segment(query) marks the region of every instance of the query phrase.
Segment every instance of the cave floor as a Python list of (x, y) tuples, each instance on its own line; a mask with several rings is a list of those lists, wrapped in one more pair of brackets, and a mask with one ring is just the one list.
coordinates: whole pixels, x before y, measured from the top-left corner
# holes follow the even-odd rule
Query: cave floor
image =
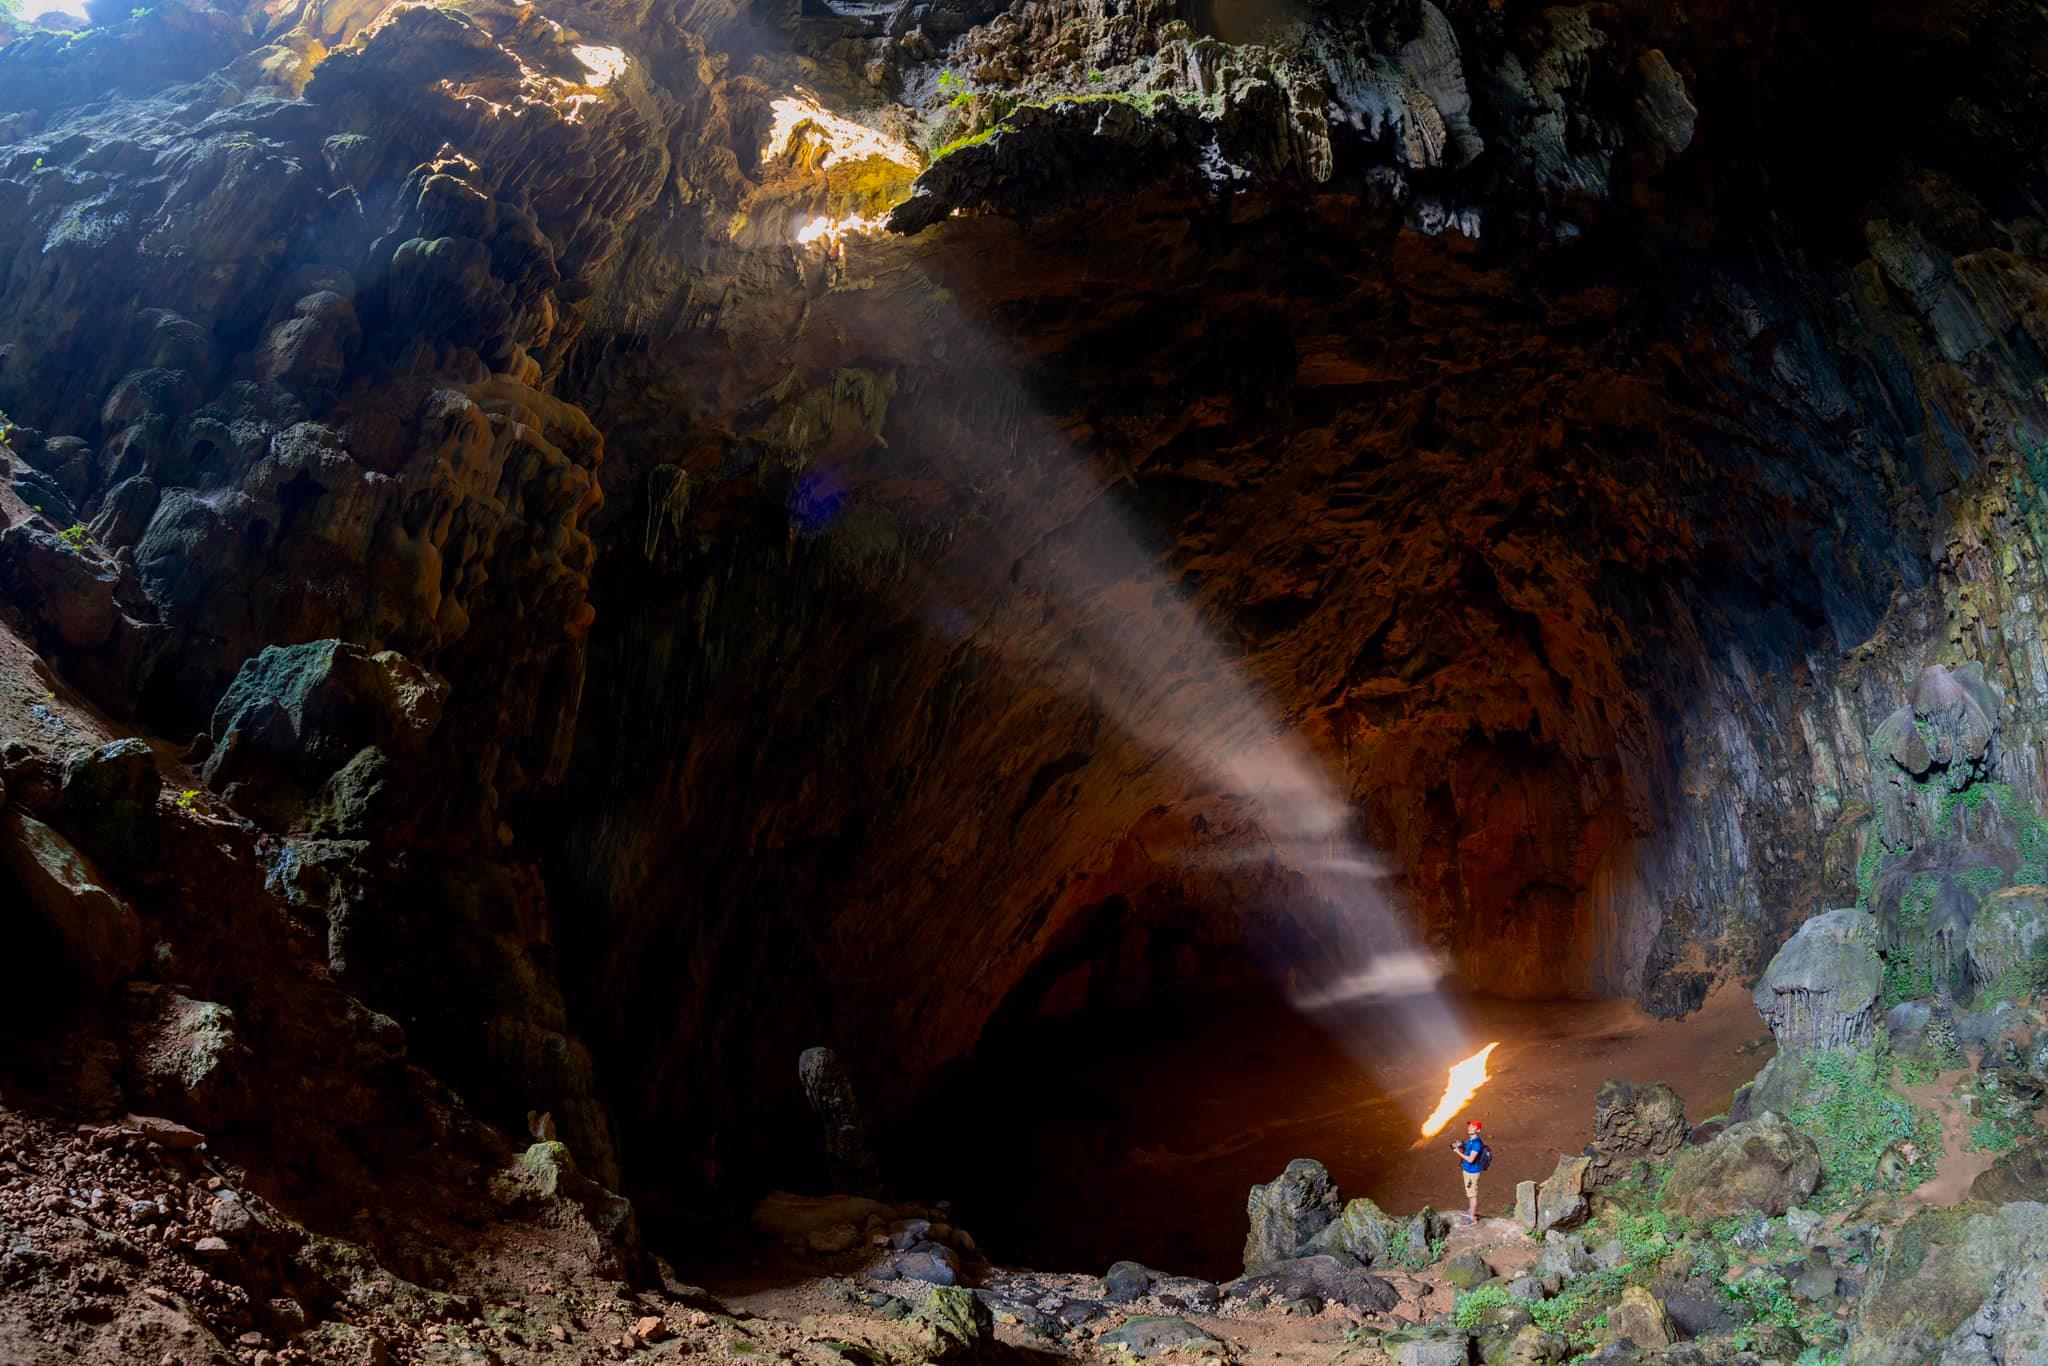
[(1500, 1042), (1490, 1062), (1492, 1080), (1445, 1134), (1420, 1142), (1418, 1123), (1442, 1093), (1441, 1059), (1405, 1063), (1327, 1033), (1280, 1005), (1223, 1010), (1145, 1029), (1091, 1030), (1092, 1048), (1067, 1050), (1054, 1072), (1020, 1083), (1012, 1063), (1000, 1068), (1004, 1082), (973, 1097), (980, 1112), (961, 1124), (962, 1155), (947, 1165), (945, 1188), (962, 1223), (1001, 1263), (1093, 1269), (1127, 1258), (1173, 1273), (1223, 1279), (1238, 1273), (1248, 1188), (1271, 1179), (1296, 1157), (1323, 1161), (1347, 1198), (1368, 1195), (1391, 1212), (1463, 1209), (1449, 1142), (1467, 1114), (1480, 1117), (1497, 1157), (1480, 1194), (1483, 1215), (1510, 1212), (1515, 1182), (1547, 1177), (1561, 1154), (1578, 1152), (1590, 1138), (1595, 1095), (1608, 1078), (1671, 1084), (1695, 1120), (1718, 1114), (1771, 1054), (1768, 1032), (1742, 987), (1730, 985), (1683, 1021), (1658, 1021), (1627, 1000), (1526, 1002), (1473, 996), (1455, 1002), (1475, 1040)]

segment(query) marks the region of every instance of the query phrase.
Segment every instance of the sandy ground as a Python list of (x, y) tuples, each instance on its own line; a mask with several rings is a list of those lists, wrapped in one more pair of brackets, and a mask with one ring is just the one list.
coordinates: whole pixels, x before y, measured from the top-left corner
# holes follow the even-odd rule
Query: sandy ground
[[(1042, 1071), (1022, 1062), (999, 1069), (1004, 1082), (956, 1120), (954, 1159), (932, 1173), (933, 1191), (952, 1197), (962, 1223), (1013, 1262), (1097, 1270), (1126, 1257), (1175, 1273), (1222, 1279), (1236, 1274), (1245, 1231), (1245, 1194), (1300, 1156), (1322, 1160), (1347, 1196), (1368, 1195), (1392, 1212), (1465, 1206), (1449, 1139), (1461, 1124), (1424, 1143), (1418, 1125), (1442, 1093), (1444, 1057), (1402, 1058), (1375, 1049), (1371, 1037), (1335, 1037), (1282, 1008), (1221, 1013), (1174, 1030), (1158, 1027), (1127, 1037), (1099, 1030)], [(1594, 1097), (1608, 1078), (1672, 1083), (1696, 1120), (1718, 1113), (1770, 1055), (1768, 1032), (1743, 989), (1731, 986), (1685, 1021), (1658, 1021), (1627, 1001), (1527, 1002), (1471, 997), (1456, 1001), (1465, 1036), (1445, 1040), (1448, 1049), (1498, 1040), (1489, 1081), (1468, 1112), (1481, 1117), (1497, 1158), (1482, 1187), (1481, 1212), (1492, 1216), (1510, 1211), (1516, 1181), (1547, 1177), (1561, 1154), (1578, 1152), (1591, 1137)]]

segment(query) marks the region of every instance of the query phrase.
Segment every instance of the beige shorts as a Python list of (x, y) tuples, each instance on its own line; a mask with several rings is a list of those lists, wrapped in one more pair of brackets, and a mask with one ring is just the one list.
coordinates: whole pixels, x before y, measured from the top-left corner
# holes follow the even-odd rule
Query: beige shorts
[(1469, 1199), (1476, 1199), (1478, 1192), (1480, 1173), (1460, 1171), (1463, 1178), (1465, 1195)]

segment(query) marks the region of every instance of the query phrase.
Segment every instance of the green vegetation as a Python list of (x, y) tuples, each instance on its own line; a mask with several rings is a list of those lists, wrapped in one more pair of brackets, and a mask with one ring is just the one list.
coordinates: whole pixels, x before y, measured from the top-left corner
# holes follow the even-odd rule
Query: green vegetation
[(82, 549), (92, 541), (89, 531), (83, 524), (73, 523), (59, 533), (61, 539), (73, 549)]
[[(929, 151), (931, 160), (936, 161), (965, 148), (982, 144), (1010, 128), (1009, 120), (1014, 113), (1025, 108), (1050, 109), (1062, 106), (1113, 103), (1127, 105), (1149, 118), (1174, 105), (1201, 107), (1205, 98), (1193, 92), (1131, 91), (1104, 91), (1054, 95), (1041, 100), (1013, 103), (1001, 94), (983, 94), (982, 98), (991, 101), (995, 110), (992, 122), (980, 131), (952, 139)], [(963, 91), (946, 106), (952, 108), (964, 102), (969, 95)], [(1092, 74), (1092, 79), (1101, 79), (1100, 72)]]
[(1430, 1241), (1425, 1252), (1417, 1253), (1409, 1241), (1403, 1239), (1393, 1253), (1394, 1263), (1412, 1271), (1420, 1271), (1442, 1259), (1446, 1244), (1446, 1238), (1440, 1235)]
[(2036, 1131), (2034, 1125), (2025, 1116), (2017, 1118), (1994, 1114), (1980, 1117), (1973, 1123), (1966, 1151), (2004, 1153), (2033, 1137)]
[(175, 804), (178, 809), (189, 812), (195, 810), (197, 801), (200, 794), (198, 789), (184, 789), (175, 800)]
[(1459, 1294), (1456, 1304), (1455, 1315), (1456, 1323), (1461, 1330), (1472, 1331), (1482, 1325), (1490, 1315), (1514, 1303), (1502, 1285), (1487, 1284)]
[(1916, 1144), (1921, 1156), (1908, 1167), (1902, 1187), (1910, 1190), (1932, 1175), (1941, 1144), (1937, 1116), (1910, 1103), (1892, 1088), (1893, 1062), (1889, 1049), (1881, 1044), (1857, 1053), (1834, 1051), (1815, 1054), (1805, 1060), (1812, 1079), (1804, 1100), (1791, 1107), (1785, 1118), (1816, 1141), (1822, 1161), (1822, 1180), (1814, 1205), (1836, 1209), (1881, 1186), (1878, 1164), (1892, 1143), (1907, 1139)]

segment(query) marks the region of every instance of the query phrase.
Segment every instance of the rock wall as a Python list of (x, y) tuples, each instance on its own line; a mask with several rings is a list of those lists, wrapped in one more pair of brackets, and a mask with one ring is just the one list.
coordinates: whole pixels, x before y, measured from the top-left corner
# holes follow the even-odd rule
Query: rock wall
[[(1973, 665), (2011, 704), (1998, 762), (2020, 800), (2041, 804), (2043, 312), (2039, 77), (2020, 62), (2041, 20), (2019, 4), (1831, 19), (1723, 4), (1677, 20), (1576, 8), (1348, 5), (1255, 44), (1224, 44), (1163, 7), (760, 7), (217, 8), (174, 1), (72, 38), (36, 34), (0, 47), (0, 404), (15, 420), (13, 487), (40, 513), (0, 532), (0, 574), (26, 628), (99, 703), (203, 748), (211, 781), (265, 829), (271, 875), (326, 937), (332, 963), (501, 1120), (552, 1110), (580, 1160), (609, 1177), (615, 1133), (645, 1186), (670, 1189), (779, 1157), (762, 1124), (793, 1105), (796, 1050), (826, 1040), (888, 1105), (968, 1049), (998, 1010), (1211, 981), (1214, 960), (1323, 961), (1344, 918), (1290, 856), (1256, 780), (1285, 743), (1307, 744), (1387, 865), (1383, 884), (1470, 987), (1517, 995), (1628, 993), (1675, 1014), (1725, 976), (1753, 975), (1808, 913), (1854, 902), (1858, 860), (1895, 786), (1868, 746), (1926, 665)], [(1953, 97), (1901, 110), (1907, 85)]]

